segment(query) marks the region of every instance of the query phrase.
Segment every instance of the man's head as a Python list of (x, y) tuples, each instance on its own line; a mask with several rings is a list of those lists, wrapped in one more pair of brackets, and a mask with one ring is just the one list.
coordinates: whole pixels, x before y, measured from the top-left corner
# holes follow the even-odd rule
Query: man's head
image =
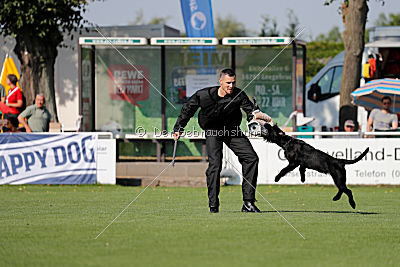
[(223, 91), (227, 94), (231, 94), (232, 93), (235, 86), (236, 79), (236, 75), (234, 71), (231, 69), (225, 69), (221, 71), (220, 75), (219, 82)]
[(388, 96), (384, 96), (382, 99), (382, 101), (383, 109), (388, 110), (390, 110), (391, 104), (391, 98)]
[(18, 81), (18, 77), (17, 79), (16, 75), (12, 74), (8, 74), (10, 75), (7, 75), (7, 84), (11, 86), (12, 85), (16, 86), (16, 85)]
[(344, 130), (347, 132), (353, 132), (355, 127), (355, 125), (353, 121), (354, 120), (346, 120), (344, 124)]
[(35, 100), (35, 104), (37, 108), (43, 108), (45, 101), (44, 95), (42, 94), (37, 94)]

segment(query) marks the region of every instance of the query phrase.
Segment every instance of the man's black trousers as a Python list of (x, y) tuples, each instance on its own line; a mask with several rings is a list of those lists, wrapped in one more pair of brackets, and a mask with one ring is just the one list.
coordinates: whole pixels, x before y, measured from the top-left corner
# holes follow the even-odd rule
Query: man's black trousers
[(209, 202), (209, 207), (215, 207), (219, 206), (219, 200), (218, 196), (220, 191), (220, 173), (222, 168), (223, 144), (224, 143), (234, 152), (242, 166), (242, 173), (244, 178), (242, 182), (243, 201), (255, 201), (255, 190), (257, 182), (258, 170), (258, 163), (259, 159), (247, 137), (239, 130), (234, 134), (215, 131), (211, 134), (206, 134), (206, 142), (209, 164), (208, 168), (206, 172)]

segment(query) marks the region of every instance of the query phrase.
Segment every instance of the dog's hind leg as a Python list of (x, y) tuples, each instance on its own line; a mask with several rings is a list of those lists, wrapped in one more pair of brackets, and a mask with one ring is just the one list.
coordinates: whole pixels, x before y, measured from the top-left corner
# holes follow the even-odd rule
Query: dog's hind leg
[(343, 193), (343, 191), (339, 190), (337, 194), (333, 197), (333, 201), (336, 201), (340, 199)]
[(348, 197), (349, 203), (352, 208), (355, 209), (356, 205), (355, 201), (354, 200), (353, 195), (351, 190), (347, 188), (346, 183), (346, 171), (344, 167), (344, 165), (341, 170), (341, 184), (343, 189), (342, 190)]
[(282, 169), (279, 173), (275, 178), (275, 182), (277, 182), (284, 176), (291, 171), (293, 171), (298, 165), (298, 164), (290, 162), (289, 161), (289, 165)]
[(305, 174), (306, 168), (302, 166), (300, 166), (299, 169), (301, 177), (301, 182), (304, 183), (305, 181)]
[(348, 196), (349, 200), (349, 203), (354, 210), (356, 206), (356, 204), (353, 197), (352, 192), (351, 190), (346, 187), (346, 190), (343, 192)]
[(332, 177), (335, 184), (339, 191), (338, 192), (333, 198), (333, 201), (336, 201), (340, 199), (343, 193), (345, 188), (342, 185), (341, 179), (341, 175), (342, 175), (340, 171), (333, 167), (329, 172), (329, 173)]
[(338, 192), (333, 199), (333, 201), (336, 201), (340, 199), (342, 194), (345, 193), (348, 197), (350, 206), (354, 209), (355, 209), (356, 205), (352, 193), (352, 191), (346, 187), (346, 170), (342, 167), (340, 168), (336, 168), (330, 171), (330, 173), (334, 181), (336, 186), (337, 186), (339, 191)]

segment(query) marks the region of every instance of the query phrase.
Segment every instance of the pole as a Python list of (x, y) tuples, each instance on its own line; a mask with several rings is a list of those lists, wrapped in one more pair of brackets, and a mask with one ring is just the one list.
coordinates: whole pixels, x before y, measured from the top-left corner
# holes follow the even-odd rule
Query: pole
[[(297, 48), (296, 43), (297, 42), (293, 41), (292, 46), (292, 90), (292, 112), (297, 111), (296, 104), (296, 70)], [(291, 131), (295, 132), (297, 131), (296, 118), (296, 116), (293, 116), (292, 121), (292, 126), (293, 130)]]

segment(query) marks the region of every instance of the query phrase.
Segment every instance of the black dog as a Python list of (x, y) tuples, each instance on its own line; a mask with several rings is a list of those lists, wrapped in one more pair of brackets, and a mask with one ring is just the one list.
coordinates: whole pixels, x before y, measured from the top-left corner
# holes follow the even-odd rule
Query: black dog
[(366, 149), (360, 156), (353, 160), (339, 159), (333, 157), (321, 151), (316, 149), (303, 141), (287, 135), (276, 125), (272, 126), (266, 122), (265, 124), (261, 124), (261, 135), (266, 141), (277, 144), (279, 146), (284, 150), (284, 154), (289, 163), (289, 165), (281, 170), (279, 174), (275, 178), (275, 182), (277, 182), (285, 175), (299, 166), (302, 183), (305, 181), (305, 172), (307, 168), (312, 169), (325, 174), (329, 173), (332, 177), (335, 184), (339, 189), (338, 193), (334, 196), (333, 201), (338, 201), (344, 192), (347, 195), (351, 206), (354, 209), (356, 205), (353, 198), (352, 191), (346, 187), (346, 174), (345, 165), (355, 163), (361, 160), (368, 152), (369, 148)]

